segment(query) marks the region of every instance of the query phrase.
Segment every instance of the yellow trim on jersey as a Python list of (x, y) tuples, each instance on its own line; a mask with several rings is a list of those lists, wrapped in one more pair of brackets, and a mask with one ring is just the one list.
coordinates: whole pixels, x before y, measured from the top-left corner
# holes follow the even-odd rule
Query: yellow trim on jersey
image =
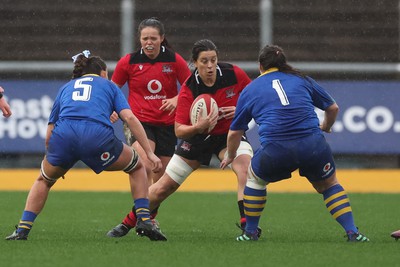
[(244, 207), (249, 208), (263, 208), (265, 207), (265, 203), (259, 204), (254, 204), (244, 203)]
[(351, 207), (348, 207), (344, 208), (336, 212), (331, 216), (335, 219), (340, 216), (346, 213), (351, 212), (352, 212), (352, 211)]
[(245, 211), (245, 213), (244, 211), (245, 215), (250, 216), (261, 216), (262, 211), (257, 212), (253, 212)]
[(267, 74), (273, 72), (278, 71), (278, 68), (274, 67), (272, 68), (270, 68), (265, 71), (262, 73), (261, 73), (259, 77)]
[(327, 207), (329, 212), (340, 205), (341, 205), (345, 203), (349, 203), (349, 199), (348, 198), (344, 198), (346, 199), (343, 199), (339, 201), (334, 203), (328, 207)]
[(91, 76), (95, 76), (100, 77), (100, 75), (94, 74), (85, 74), (80, 77)]
[(335, 194), (324, 200), (325, 204), (329, 203), (330, 201), (341, 196), (345, 195), (347, 193), (344, 191), (340, 191), (342, 192), (339, 192)]
[(260, 201), (264, 201), (268, 198), (265, 196), (252, 196), (244, 195), (244, 200)]

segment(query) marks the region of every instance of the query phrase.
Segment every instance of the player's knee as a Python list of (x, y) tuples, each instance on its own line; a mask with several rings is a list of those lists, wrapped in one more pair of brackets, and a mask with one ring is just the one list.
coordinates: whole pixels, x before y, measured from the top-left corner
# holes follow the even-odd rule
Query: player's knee
[(246, 184), (246, 187), (252, 188), (253, 189), (262, 190), (266, 188), (267, 182), (256, 175), (253, 170), (250, 164), (248, 171), (248, 176)]
[(333, 184), (329, 183), (312, 183), (313, 186), (316, 191), (320, 194), (322, 194), (327, 190), (333, 186), (337, 184), (338, 183)]
[(240, 157), (235, 159), (232, 163), (232, 168), (235, 173), (238, 177), (239, 180), (242, 176), (244, 180), (245, 178), (246, 180), (249, 165), (251, 160), (250, 158), (247, 159), (248, 156), (242, 156)]
[(40, 176), (39, 179), (42, 178), (45, 183), (50, 187), (55, 184), (55, 183), (59, 178), (60, 177), (54, 178), (53, 178), (46, 173), (44, 165), (44, 163), (42, 160), (40, 172)]
[(252, 156), (253, 158), (254, 153), (252, 148), (250, 144), (248, 142), (242, 141), (241, 141), (237, 151), (237, 153), (236, 157), (239, 157), (241, 155), (249, 155), (251, 159)]
[(135, 149), (131, 148), (133, 153), (131, 159), (129, 163), (123, 170), (124, 172), (129, 173), (136, 169), (140, 163), (139, 162), (139, 158), (138, 154)]
[(174, 154), (170, 161), (169, 162), (166, 168), (166, 172), (172, 180), (174, 180), (177, 184), (181, 185), (186, 179), (193, 171), (193, 170), (181, 157)]
[[(247, 172), (247, 168), (254, 154), (253, 150), (251, 146), (248, 142), (242, 141), (241, 141), (236, 153), (236, 156), (233, 162), (228, 166), (231, 167), (236, 172), (234, 173), (238, 173), (243, 166), (243, 172)], [(227, 150), (224, 155), (224, 158), (227, 157)]]
[(326, 179), (318, 181), (311, 182), (311, 183), (314, 188), (318, 193), (322, 194), (327, 190), (338, 183), (335, 173), (332, 176)]

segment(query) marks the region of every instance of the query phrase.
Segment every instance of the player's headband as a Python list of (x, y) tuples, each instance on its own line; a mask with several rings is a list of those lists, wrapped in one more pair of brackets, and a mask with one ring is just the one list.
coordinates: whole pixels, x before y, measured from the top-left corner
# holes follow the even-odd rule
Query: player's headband
[(90, 54), (91, 54), (89, 50), (86, 50), (82, 51), (83, 52), (77, 54), (72, 57), (73, 63), (75, 63), (76, 59), (81, 55), (83, 55), (87, 58), (89, 58)]

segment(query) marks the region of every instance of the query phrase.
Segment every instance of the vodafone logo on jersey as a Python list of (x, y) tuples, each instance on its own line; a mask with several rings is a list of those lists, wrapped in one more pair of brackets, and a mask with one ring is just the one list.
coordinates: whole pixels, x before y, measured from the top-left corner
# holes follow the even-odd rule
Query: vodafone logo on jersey
[(324, 166), (323, 170), (324, 172), (328, 172), (330, 170), (331, 166), (331, 165), (332, 164), (328, 163)]
[(162, 85), (160, 81), (155, 79), (152, 80), (148, 82), (147, 87), (148, 91), (153, 95), (144, 96), (144, 99), (147, 100), (157, 100), (162, 99), (160, 100), (166, 99), (166, 95), (161, 95), (157, 94), (162, 90)]
[(102, 166), (106, 166), (108, 164), (113, 160), (114, 160), (115, 156), (113, 156), (115, 155), (111, 156), (110, 152), (103, 152), (100, 157), (102, 161), (103, 161)]
[(162, 86), (161, 82), (155, 79), (151, 80), (147, 85), (147, 89), (153, 94), (159, 93), (161, 91), (162, 87)]
[(323, 175), (323, 179), (324, 178), (331, 174), (332, 171), (334, 170), (330, 162), (329, 162), (325, 164), (323, 168), (323, 172), (326, 174)]
[(101, 156), (101, 160), (103, 161), (107, 161), (110, 157), (110, 153), (108, 152), (103, 152)]

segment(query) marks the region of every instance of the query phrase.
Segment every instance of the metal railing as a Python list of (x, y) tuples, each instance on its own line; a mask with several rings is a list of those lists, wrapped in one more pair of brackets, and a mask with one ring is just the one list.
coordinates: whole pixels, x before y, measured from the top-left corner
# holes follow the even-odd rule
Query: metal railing
[[(361, 74), (365, 73), (386, 74), (400, 74), (400, 64), (396, 63), (371, 63), (325, 62), (291, 62), (293, 66), (303, 71), (325, 73), (357, 73)], [(0, 73), (9, 73), (13, 72), (20, 73), (51, 73), (70, 72), (71, 68), (71, 61), (0, 61)], [(135, 24), (134, 26), (135, 0), (121, 0), (121, 37), (120, 56), (130, 52), (134, 49), (133, 45)], [(273, 5), (272, 0), (260, 0), (259, 6), (260, 36), (260, 47), (268, 43), (273, 43)], [(248, 72), (258, 72), (258, 65), (256, 61), (240, 61), (236, 62), (232, 62)], [(108, 63), (109, 70), (113, 71), (117, 62), (113, 61)]]
[[(367, 74), (371, 73), (378, 74), (400, 74), (400, 63), (358, 63), (336, 62), (335, 63), (329, 62), (292, 62), (291, 65), (300, 70), (307, 72), (330, 73), (346, 73), (361, 74), (363, 73)], [(51, 73), (71, 72), (71, 61), (54, 61), (50, 62), (40, 61), (0, 61), (0, 73), (44, 73), (42, 72)], [(230, 62), (238, 66), (247, 72), (258, 72), (258, 62), (242, 61), (232, 61)], [(109, 71), (113, 71), (116, 65), (116, 61), (107, 62)]]

